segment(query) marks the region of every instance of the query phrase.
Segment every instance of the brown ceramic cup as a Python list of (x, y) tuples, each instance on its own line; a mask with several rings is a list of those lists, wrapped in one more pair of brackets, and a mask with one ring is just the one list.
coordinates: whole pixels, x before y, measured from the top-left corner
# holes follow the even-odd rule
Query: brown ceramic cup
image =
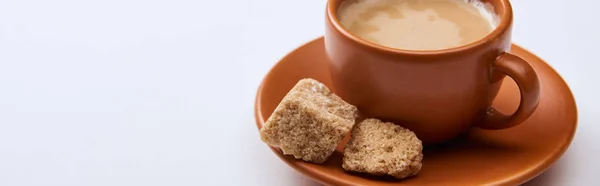
[[(508, 53), (511, 45), (511, 33), (513, 18), (511, 6), (508, 0), (488, 0), (501, 20), (496, 29), (484, 38), (469, 44), (444, 50), (418, 51), (395, 49), (371, 43), (351, 34), (341, 26), (337, 16), (338, 7), (343, 0), (328, 0), (326, 15), (325, 48), (330, 61), (329, 67), (334, 91), (349, 103), (356, 105), (366, 117), (375, 117), (394, 122), (414, 131), (421, 140), (427, 144), (442, 142), (457, 136), (471, 127), (495, 130), (509, 128), (524, 122), (535, 110), (540, 100), (540, 84), (536, 73), (529, 63), (517, 56)], [(520, 104), (516, 111), (508, 116), (491, 107), (506, 74), (519, 85), (521, 99)]]

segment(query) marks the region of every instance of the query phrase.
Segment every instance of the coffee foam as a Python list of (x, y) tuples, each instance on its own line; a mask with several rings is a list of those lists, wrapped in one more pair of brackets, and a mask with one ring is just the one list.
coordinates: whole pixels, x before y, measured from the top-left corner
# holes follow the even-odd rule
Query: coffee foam
[(495, 29), (498, 25), (500, 21), (500, 20), (496, 13), (495, 12), (493, 5), (489, 3), (485, 3), (478, 0), (466, 0), (464, 1), (474, 5), (477, 10), (479, 11), (480, 15), (486, 19), (490, 24), (491, 27)]
[[(496, 13), (495, 12), (494, 7), (490, 3), (486, 3), (482, 2), (479, 0), (462, 0), (464, 1), (471, 4), (475, 6), (475, 8), (479, 11), (480, 15), (486, 19), (490, 24), (491, 28), (495, 29), (498, 25), (500, 21), (500, 20)], [(349, 0), (342, 3), (342, 7), (347, 6), (352, 3), (375, 3), (381, 0)]]
[[(351, 33), (369, 42), (393, 48), (413, 50), (436, 50), (456, 47), (477, 41), (493, 31), (497, 26), (499, 22), (492, 5), (478, 0), (349, 0), (342, 3), (337, 12), (340, 23)], [(446, 6), (455, 6), (457, 7), (443, 8)]]

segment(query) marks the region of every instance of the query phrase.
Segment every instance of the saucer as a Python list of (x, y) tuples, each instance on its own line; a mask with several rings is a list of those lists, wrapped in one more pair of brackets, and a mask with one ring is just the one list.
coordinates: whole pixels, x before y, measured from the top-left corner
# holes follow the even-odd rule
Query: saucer
[[(417, 176), (402, 180), (395, 180), (366, 176), (347, 172), (342, 169), (342, 154), (343, 144), (339, 145), (336, 151), (325, 164), (321, 165), (305, 162), (283, 154), (279, 149), (271, 147), (272, 151), (290, 166), (299, 172), (325, 185), (367, 185), (371, 186), (386, 185), (446, 185), (450, 184), (461, 185), (516, 185), (524, 183), (545, 171), (566, 151), (574, 136), (577, 124), (577, 111), (572, 93), (562, 78), (545, 62), (531, 53), (513, 44), (511, 53), (524, 59), (532, 65), (540, 78), (541, 88), (541, 100), (534, 114), (525, 122), (513, 128), (502, 130), (492, 130), (472, 129), (456, 139), (441, 145), (424, 147), (423, 167)], [(314, 78), (331, 87), (327, 66), (327, 59), (324, 49), (323, 37), (321, 37), (302, 46), (290, 53), (275, 65), (266, 76), (258, 90), (255, 102), (255, 115), (257, 126), (259, 129), (289, 90), (302, 78)], [(506, 78), (494, 103), (494, 107), (506, 113), (516, 111), (520, 98), (518, 88), (512, 79)]]

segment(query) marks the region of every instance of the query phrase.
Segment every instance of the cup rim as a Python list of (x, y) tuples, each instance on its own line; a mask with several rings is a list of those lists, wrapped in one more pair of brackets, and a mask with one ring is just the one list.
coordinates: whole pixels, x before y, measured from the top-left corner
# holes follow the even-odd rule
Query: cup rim
[(501, 14), (497, 14), (500, 20), (499, 23), (493, 31), (477, 41), (455, 47), (435, 50), (413, 50), (393, 48), (373, 43), (365, 40), (351, 33), (342, 26), (338, 18), (337, 11), (339, 6), (344, 0), (328, 0), (326, 7), (327, 17), (335, 29), (345, 37), (350, 39), (354, 43), (382, 51), (398, 54), (427, 55), (425, 56), (446, 54), (472, 50), (473, 49), (491, 42), (496, 38), (500, 37), (509, 28), (512, 23), (512, 10), (510, 2), (507, 0), (497, 0), (498, 4), (492, 4), (494, 8), (503, 10)]

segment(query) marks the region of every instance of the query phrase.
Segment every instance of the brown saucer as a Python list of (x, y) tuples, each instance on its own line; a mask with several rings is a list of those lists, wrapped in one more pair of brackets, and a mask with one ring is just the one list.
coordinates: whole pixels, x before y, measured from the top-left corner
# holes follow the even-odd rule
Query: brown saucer
[[(494, 131), (473, 129), (462, 136), (443, 145), (425, 147), (423, 165), (422, 169), (418, 176), (400, 181), (366, 176), (345, 172), (341, 166), (341, 145), (331, 158), (323, 165), (308, 163), (284, 155), (277, 148), (271, 148), (282, 160), (301, 173), (325, 185), (367, 185), (371, 186), (386, 185), (515, 185), (524, 183), (545, 171), (565, 152), (572, 140), (576, 130), (577, 116), (575, 101), (568, 87), (561, 77), (548, 65), (533, 54), (513, 44), (511, 53), (528, 61), (538, 73), (542, 87), (540, 104), (536, 111), (525, 123), (509, 129)], [(267, 75), (258, 90), (255, 105), (255, 114), (257, 125), (260, 128), (287, 92), (302, 78), (314, 78), (330, 86), (330, 82), (324, 50), (323, 38), (319, 38), (300, 47), (289, 54), (273, 67)], [(497, 109), (506, 112), (515, 111), (519, 102), (519, 93), (516, 85), (511, 79), (506, 79), (494, 104)]]

